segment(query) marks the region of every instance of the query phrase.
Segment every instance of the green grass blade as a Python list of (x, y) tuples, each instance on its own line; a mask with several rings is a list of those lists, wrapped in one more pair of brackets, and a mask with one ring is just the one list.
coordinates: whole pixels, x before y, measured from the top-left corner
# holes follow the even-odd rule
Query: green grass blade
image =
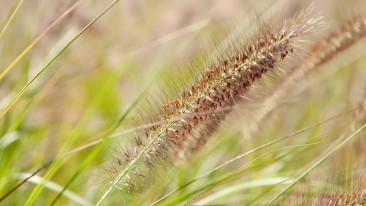
[[(92, 204), (88, 201), (82, 197), (73, 192), (69, 190), (68, 190), (64, 192), (64, 196), (69, 199), (78, 204), (78, 205), (87, 206), (91, 206)], [(57, 191), (58, 192), (62, 190), (62, 186), (59, 185), (49, 180), (44, 183), (46, 188), (47, 188), (53, 191)], [(40, 177), (36, 175), (27, 181), (36, 184), (40, 184), (44, 181), (43, 178)], [(17, 175), (20, 179), (24, 179), (31, 175), (32, 174), (26, 173), (21, 173)]]
[(358, 135), (359, 134), (366, 128), (366, 124), (365, 124), (348, 137), (342, 142), (332, 149), (321, 158), (314, 164), (303, 173), (296, 179), (287, 187), (278, 194), (265, 205), (271, 205), (275, 201), (282, 195), (291, 188), (297, 183), (305, 176), (322, 163), (334, 153), (343, 146)]
[(4, 23), (5, 25), (6, 20), (11, 14), (12, 11), (15, 6), (16, 2), (13, 2), (13, 3), (8, 11), (4, 16), (0, 22), (0, 28), (3, 27)]
[(0, 118), (2, 118), (7, 112), (15, 103), (24, 93), (28, 88), (48, 67), (77, 39), (99, 19), (115, 5), (119, 0), (115, 0), (102, 12), (88, 24), (75, 36), (48, 62), (46, 64), (27, 84), (23, 87), (19, 93), (15, 96), (4, 110), (2, 110), (0, 114)]
[(231, 186), (224, 189), (219, 192), (215, 193), (196, 203), (194, 204), (203, 205), (207, 205), (211, 203), (215, 200), (230, 194), (244, 190), (252, 188), (259, 187), (274, 185), (281, 184), (287, 184), (292, 180), (288, 177), (275, 177), (271, 178), (265, 178), (242, 183)]
[(37, 36), (35, 40), (24, 49), (10, 64), (10, 65), (5, 68), (4, 71), (1, 72), (0, 76), (0, 80), (20, 61), (38, 42), (53, 28), (65, 17), (73, 11), (80, 3), (80, 1), (78, 1), (74, 4), (62, 14), (53, 22), (38, 36)]
[(0, 40), (6, 31), (11, 22), (14, 18), (20, 8), (24, 1), (25, 0), (20, 0), (18, 4), (10, 17), (4, 27), (0, 34)]
[[(36, 78), (36, 77), (40, 75), (41, 72), (45, 70), (45, 68), (51, 64), (65, 49), (69, 46), (83, 33), (93, 24), (108, 11), (120, 0), (115, 0), (94, 19), (77, 34), (56, 56), (49, 62), (46, 65), (36, 76), (35, 78), (33, 78), (31, 82)], [(32, 205), (35, 203), (34, 202), (40, 193), (42, 189), (42, 184), (40, 184), (32, 193), (29, 197), (26, 203), (26, 205)], [(58, 158), (52, 166), (49, 172), (45, 175), (44, 179), (46, 180), (50, 178), (57, 170), (57, 168), (61, 159)], [(30, 82), (26, 85), (29, 86)]]
[(115, 132), (131, 111), (139, 101), (145, 94), (146, 90), (140, 94), (127, 110), (117, 121), (112, 128), (107, 134), (102, 137), (103, 141), (100, 143), (98, 145), (93, 151), (86, 159), (81, 165), (78, 169), (66, 184), (63, 189), (56, 197), (52, 202), (51, 205), (54, 205), (57, 201), (62, 195), (63, 193), (71, 184), (81, 173), (85, 168), (95, 157), (108, 141), (109, 140), (111, 135)]
[(310, 125), (294, 132), (292, 133), (276, 139), (270, 142), (264, 144), (260, 146), (241, 154), (220, 165), (209, 171), (190, 181), (179, 188), (170, 192), (156, 201), (151, 204), (152, 205), (156, 205), (161, 202), (165, 199), (182, 189), (197, 181), (202, 178), (207, 176), (213, 172), (223, 167), (247, 156), (257, 151), (259, 151), (265, 148), (282, 141), (300, 134), (311, 129), (318, 127), (337, 119), (338, 118), (343, 117), (352, 113), (356, 110), (360, 108), (361, 107), (357, 107), (353, 109), (343, 113), (335, 115), (318, 123)]

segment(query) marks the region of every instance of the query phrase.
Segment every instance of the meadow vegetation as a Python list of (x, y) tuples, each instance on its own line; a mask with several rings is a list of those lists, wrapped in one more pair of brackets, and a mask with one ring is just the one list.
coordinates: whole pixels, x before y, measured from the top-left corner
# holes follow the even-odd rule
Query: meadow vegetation
[(0, 205), (256, 205), (325, 205), (329, 206), (366, 205), (366, 37), (366, 3), (357, 0), (289, 1), (216, 0), (212, 1), (136, 1), (132, 0), (92, 1), (46, 1), (6, 0), (0, 2)]

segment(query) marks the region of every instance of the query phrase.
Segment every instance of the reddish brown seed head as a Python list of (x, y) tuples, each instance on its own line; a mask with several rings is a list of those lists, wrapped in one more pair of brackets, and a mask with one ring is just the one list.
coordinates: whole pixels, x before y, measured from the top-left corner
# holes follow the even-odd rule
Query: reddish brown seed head
[(167, 103), (163, 105), (162, 108), (165, 109), (169, 107), (169, 103)]

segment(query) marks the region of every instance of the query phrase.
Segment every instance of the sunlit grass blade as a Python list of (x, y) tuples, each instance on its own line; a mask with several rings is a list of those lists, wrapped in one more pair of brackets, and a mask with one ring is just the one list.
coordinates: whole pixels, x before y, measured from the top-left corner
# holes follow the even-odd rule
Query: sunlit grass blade
[[(69, 190), (68, 190), (64, 192), (64, 196), (71, 200), (73, 202), (79, 205), (86, 206), (91, 206), (92, 204), (88, 201), (82, 197), (75, 193)], [(50, 190), (58, 192), (62, 191), (63, 187), (58, 184), (49, 180), (44, 183), (46, 188), (47, 188)], [(36, 184), (41, 184), (42, 180), (43, 181), (41, 177), (36, 175), (31, 178), (30, 178), (28, 182)], [(21, 173), (17, 175), (21, 179), (23, 179), (28, 177), (32, 174), (25, 173)]]
[(0, 34), (0, 41), (2, 37), (6, 31), (12, 21), (16, 15), (24, 1), (25, 0), (20, 0), (13, 12), (5, 25)]
[(353, 133), (343, 141), (321, 157), (317, 162), (310, 167), (296, 179), (287, 187), (279, 193), (272, 199), (265, 205), (270, 205), (275, 202), (278, 198), (286, 192), (296, 184), (309, 173), (314, 169), (317, 167), (338, 150), (350, 141), (356, 137), (366, 128), (366, 124), (365, 124), (358, 129), (358, 130)]
[[(180, 196), (170, 200), (168, 200), (165, 202), (159, 203), (159, 205), (174, 205), (181, 204), (181, 203), (186, 201), (185, 205), (189, 205), (196, 201), (200, 196), (205, 193), (212, 188), (226, 181), (231, 180), (238, 177), (240, 175), (244, 173), (246, 168), (250, 165), (251, 165), (257, 161), (269, 155), (282, 151), (292, 149), (292, 150), (301, 147), (306, 147), (319, 143), (315, 143), (313, 144), (307, 144), (290, 146), (272, 150), (261, 155), (257, 157), (252, 160), (247, 162), (236, 169), (227, 174), (220, 178), (218, 178), (214, 180), (201, 185), (200, 188), (199, 188), (194, 191), (190, 193), (192, 194), (185, 196)], [(154, 203), (150, 205), (157, 205), (158, 201)], [(186, 202), (191, 196), (194, 196), (190, 200)]]
[(111, 134), (112, 136), (118, 128), (125, 119), (127, 116), (135, 106), (145, 94), (147, 90), (144, 91), (140, 93), (140, 94), (127, 110), (124, 113), (116, 122), (109, 132), (103, 136), (102, 141), (85, 159), (85, 160), (76, 171), (67, 183), (66, 183), (61, 192), (59, 192), (55, 199), (52, 201), (51, 205), (54, 205), (62, 195), (63, 193), (79, 175), (83, 172), (86, 167), (94, 158), (100, 151), (103, 148), (110, 138)]
[(33, 82), (49, 67), (64, 51), (78, 38), (88, 29), (100, 18), (114, 6), (119, 0), (115, 0), (102, 12), (94, 19), (88, 24), (75, 36), (47, 63), (45, 65), (21, 90), (11, 101), (6, 108), (2, 110), (0, 114), (0, 118), (2, 118), (15, 103), (24, 93)]
[[(210, 187), (205, 188), (203, 192), (193, 198), (187, 203), (185, 205), (191, 204), (193, 202), (197, 199), (203, 194), (207, 192), (208, 190), (221, 183), (230, 179), (234, 178), (238, 176), (238, 174), (242, 173), (242, 170), (245, 169), (245, 168), (268, 155), (279, 152), (285, 150), (297, 148), (302, 147), (307, 147), (318, 144), (320, 143), (311, 143), (309, 144), (296, 145), (284, 147), (267, 152), (248, 162), (241, 166), (237, 169), (230, 173), (225, 176), (209, 186)], [(200, 202), (202, 201), (197, 202), (197, 204), (208, 204), (207, 203), (205, 199), (204, 203)], [(221, 191), (219, 191), (216, 193), (220, 196), (222, 196)], [(286, 181), (286, 179), (281, 182), (286, 182), (291, 179), (289, 177)]]
[[(80, 136), (87, 123), (91, 117), (92, 114), (95, 108), (98, 108), (103, 100), (107, 98), (108, 90), (117, 80), (119, 76), (125, 71), (121, 69), (116, 72), (102, 85), (101, 86), (99, 91), (93, 100), (90, 106), (84, 114), (82, 118), (80, 120), (78, 124), (70, 133), (67, 141), (61, 148), (58, 152), (58, 156), (52, 161), (47, 164), (52, 164), (51, 166), (45, 175), (43, 179), (47, 180), (51, 178), (54, 174), (61, 166), (61, 162), (64, 158), (68, 156), (66, 152), (70, 149), (70, 148)], [(42, 185), (40, 185), (39, 188), (42, 189)], [(47, 166), (42, 167), (47, 169)]]
[(206, 205), (210, 204), (215, 200), (233, 193), (257, 187), (260, 187), (269, 186), (282, 184), (287, 185), (291, 180), (291, 178), (287, 177), (275, 177), (273, 178), (262, 178), (262, 179), (245, 182), (244, 182), (230, 186), (201, 200), (194, 204), (201, 205)]
[(62, 14), (45, 29), (40, 35), (36, 37), (34, 41), (29, 44), (10, 64), (0, 73), (0, 80), (20, 61), (41, 39), (53, 28), (64, 18), (74, 10), (75, 10), (80, 3), (81, 2), (80, 0), (75, 3)]
[[(0, 117), (4, 114), (5, 114), (8, 109), (14, 104), (25, 91), (29, 86), (46, 68), (64, 51), (80, 36), (92, 25), (107, 12), (120, 0), (116, 0), (112, 2), (101, 12), (101, 13), (88, 24), (67, 44), (47, 63), (35, 77), (31, 80), (13, 100), (9, 106), (5, 109)], [(42, 190), (43, 184), (40, 184), (34, 189), (32, 193), (29, 197), (26, 203), (26, 205), (33, 205), (36, 199)], [(45, 180), (52, 176), (53, 173), (56, 172), (56, 166), (53, 166), (48, 173), (44, 179)]]
[(279, 138), (260, 146), (253, 149), (249, 151), (239, 155), (234, 158), (231, 159), (222, 164), (207, 172), (192, 180), (180, 187), (170, 192), (164, 196), (152, 203), (151, 206), (156, 205), (163, 201), (165, 199), (174, 194), (180, 190), (201, 179), (207, 176), (221, 168), (222, 168), (232, 163), (249, 155), (253, 153), (261, 150), (292, 137), (293, 137), (316, 127), (325, 126), (323, 125), (331, 121), (351, 114), (365, 105), (361, 105), (349, 111), (331, 117), (318, 123), (308, 126), (292, 133)]
[(14, 8), (16, 4), (16, 2), (12, 2), (14, 3), (11, 5), (9, 10), (8, 11), (3, 17), (0, 22), (0, 27), (1, 29), (4, 25), (9, 16), (11, 15), (12, 11)]

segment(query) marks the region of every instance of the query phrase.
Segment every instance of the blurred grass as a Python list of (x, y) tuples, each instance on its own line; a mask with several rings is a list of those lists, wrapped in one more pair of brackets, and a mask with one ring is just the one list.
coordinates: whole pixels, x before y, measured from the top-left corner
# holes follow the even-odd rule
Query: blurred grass
[[(82, 35), (39, 76), (13, 106), (0, 120), (0, 197), (19, 182), (19, 178), (36, 170), (49, 161), (73, 149), (108, 135), (115, 123), (143, 92), (148, 82), (156, 83), (150, 88), (153, 96), (156, 88), (169, 91), (173, 83), (179, 85), (175, 68), (186, 61), (197, 62), (209, 55), (203, 48), (209, 42), (219, 40), (211, 34), (224, 35), (228, 33), (227, 27), (239, 16), (251, 19), (253, 11), (262, 11), (274, 5), (252, 1), (175, 1), (143, 2), (126, 0), (121, 1)], [(276, 109), (262, 121), (256, 131), (248, 130), (244, 123), (250, 121), (255, 112), (244, 108), (260, 108), (260, 100), (242, 105), (244, 109), (226, 120), (205, 147), (187, 160), (182, 161), (173, 168), (166, 166), (164, 174), (157, 174), (158, 181), (142, 194), (131, 195), (122, 191), (114, 191), (107, 204), (149, 205), (171, 191), (177, 189), (221, 164), (245, 152), (278, 138), (354, 108), (366, 99), (364, 42), (360, 42), (358, 48), (350, 49), (319, 71), (311, 73), (296, 85)], [(187, 203), (218, 204), (230, 204), (253, 205), (264, 203), (280, 191), (309, 166), (341, 136), (357, 129), (364, 118), (365, 110), (342, 116), (330, 122), (309, 130), (257, 152), (217, 170), (167, 197), (161, 204), (174, 205)], [(111, 2), (103, 1), (82, 1), (79, 7), (54, 27), (0, 79), (0, 108), (5, 108), (11, 101), (54, 55), (103, 10)], [(8, 66), (56, 19), (76, 1), (14, 1), (7, 0), (0, 2), (0, 31), (0, 73)], [(102, 171), (113, 146), (109, 145), (87, 162), (98, 146), (94, 146), (63, 159), (55, 166), (41, 172), (38, 177), (64, 187), (80, 167), (80, 175), (69, 186), (65, 192), (77, 195), (81, 200), (65, 195), (61, 196), (55, 205), (95, 204), (109, 187), (108, 176)], [(312, 201), (318, 196), (317, 189), (326, 193), (353, 191), (354, 183), (338, 182), (333, 178), (328, 169), (349, 171), (338, 176), (347, 176), (364, 170), (365, 161), (364, 144), (365, 133), (361, 133), (360, 140), (353, 141), (321, 166), (313, 171), (281, 200), (284, 204), (295, 198), (299, 205)], [(48, 205), (60, 194), (60, 190), (50, 187), (41, 188), (40, 180), (31, 179), (3, 201), (3, 205), (22, 205), (28, 200), (31, 205)], [(331, 27), (340, 23), (349, 16), (340, 17), (338, 11), (342, 8), (352, 8), (365, 3), (354, 1), (315, 1), (318, 10), (323, 12)], [(308, 3), (303, 1), (290, 1), (280, 9), (285, 17)], [(131, 111), (119, 131), (129, 128), (139, 115), (139, 111)], [(302, 84), (309, 84), (313, 82), (306, 91), (302, 91)], [(294, 194), (297, 192), (310, 195), (302, 198)], [(119, 141), (123, 142), (129, 135), (118, 136)], [(159, 81), (164, 78), (168, 82), (162, 85)], [(39, 188), (39, 195), (30, 195)], [(142, 109), (150, 106), (141, 102)], [(16, 6), (22, 4), (17, 12)]]

